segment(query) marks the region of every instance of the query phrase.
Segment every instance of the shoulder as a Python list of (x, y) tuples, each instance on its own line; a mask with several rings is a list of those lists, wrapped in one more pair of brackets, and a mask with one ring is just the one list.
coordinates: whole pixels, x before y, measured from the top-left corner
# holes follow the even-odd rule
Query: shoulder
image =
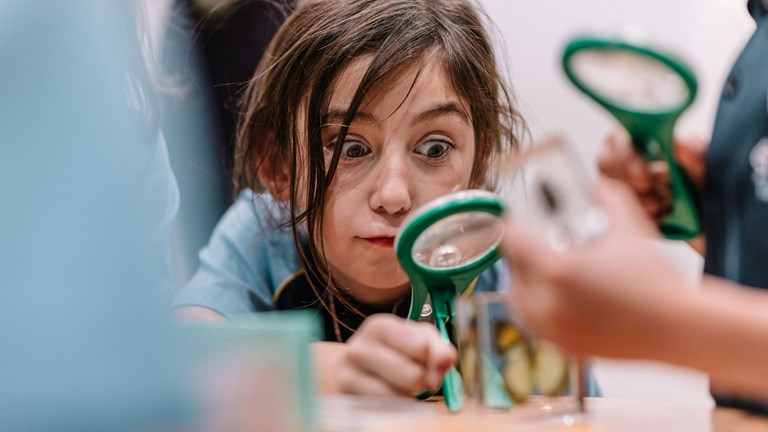
[(298, 270), (298, 262), (292, 229), (285, 223), (286, 219), (280, 206), (268, 193), (258, 194), (245, 189), (223, 217), (216, 228), (208, 246), (200, 254), (216, 255), (208, 258), (234, 259), (250, 279), (261, 280), (265, 276), (278, 278), (278, 283), (270, 288), (275, 288), (286, 278)]
[(236, 200), (223, 215), (217, 224), (211, 237), (208, 247), (213, 246), (222, 241), (229, 247), (252, 249), (259, 241), (267, 241), (274, 247), (289, 245), (293, 249), (293, 236), (286, 210), (269, 193), (257, 193), (247, 189), (241, 192)]
[(177, 307), (181, 302), (212, 308), (226, 316), (233, 314), (275, 309), (273, 296), (280, 286), (297, 272), (300, 266), (291, 228), (281, 225), (281, 211), (271, 196), (246, 190), (242, 192), (218, 223), (208, 243), (200, 252), (200, 266), (189, 283), (176, 302)]
[(218, 225), (216, 229), (225, 229), (234, 227), (261, 234), (270, 232), (284, 224), (288, 219), (280, 204), (268, 193), (257, 193), (249, 189), (246, 189), (240, 192), (236, 200), (225, 213)]

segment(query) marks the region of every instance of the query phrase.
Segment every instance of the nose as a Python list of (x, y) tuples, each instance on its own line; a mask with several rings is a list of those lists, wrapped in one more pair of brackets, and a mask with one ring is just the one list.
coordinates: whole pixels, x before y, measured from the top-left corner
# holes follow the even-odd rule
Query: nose
[(382, 158), (372, 174), (374, 178), (373, 190), (370, 199), (370, 206), (374, 211), (392, 214), (406, 214), (411, 208), (412, 203), (411, 194), (411, 186), (412, 180), (407, 160), (396, 155), (388, 155)]

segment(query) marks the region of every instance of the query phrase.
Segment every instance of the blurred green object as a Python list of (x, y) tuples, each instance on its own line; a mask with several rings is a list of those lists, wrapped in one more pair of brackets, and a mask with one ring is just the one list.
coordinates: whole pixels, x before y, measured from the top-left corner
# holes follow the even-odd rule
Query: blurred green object
[(673, 146), (673, 129), (678, 118), (693, 102), (697, 89), (697, 83), (694, 73), (682, 60), (671, 54), (649, 46), (638, 45), (621, 39), (609, 39), (586, 36), (575, 38), (568, 43), (564, 51), (562, 62), (566, 74), (575, 86), (611, 113), (628, 131), (638, 151), (650, 160), (664, 159), (668, 164), (670, 173), (673, 203), (669, 214), (660, 225), (661, 232), (669, 239), (686, 240), (698, 236), (701, 232), (700, 220), (697, 210), (695, 192), (687, 176), (676, 163)]
[(310, 343), (321, 339), (321, 328), (317, 315), (312, 312), (296, 310), (267, 312), (234, 318), (231, 322), (217, 323), (191, 322), (180, 325), (191, 352), (190, 357), (195, 359), (194, 375), (207, 381), (204, 397), (210, 398), (211, 383), (219, 389), (222, 400), (214, 401), (213, 408), (223, 403), (227, 405), (224, 414), (228, 418), (219, 418), (221, 414), (213, 411), (209, 420), (218, 425), (233, 427), (233, 417), (246, 422), (234, 425), (236, 430), (313, 431), (316, 423), (316, 391), (311, 359)]

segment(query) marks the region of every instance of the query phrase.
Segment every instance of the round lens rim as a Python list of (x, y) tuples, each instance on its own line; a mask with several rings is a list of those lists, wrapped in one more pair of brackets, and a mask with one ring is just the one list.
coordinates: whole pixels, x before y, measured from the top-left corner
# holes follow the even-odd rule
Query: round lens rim
[[(673, 55), (657, 48), (635, 44), (619, 39), (609, 39), (590, 36), (580, 36), (570, 41), (565, 48), (562, 59), (563, 69), (571, 82), (578, 88), (607, 109), (615, 112), (663, 117), (676, 116), (690, 106), (695, 98), (698, 86), (697, 80), (691, 68), (687, 66), (684, 62)], [(688, 89), (688, 94), (684, 101), (678, 106), (660, 110), (640, 110), (622, 105), (596, 91), (585, 83), (572, 68), (572, 60), (574, 55), (588, 50), (595, 51), (620, 50), (650, 58), (665, 65), (680, 76)]]

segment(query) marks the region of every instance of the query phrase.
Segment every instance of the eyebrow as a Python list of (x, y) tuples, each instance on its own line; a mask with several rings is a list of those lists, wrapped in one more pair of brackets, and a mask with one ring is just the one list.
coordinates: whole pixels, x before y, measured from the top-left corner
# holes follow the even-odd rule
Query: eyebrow
[[(465, 123), (470, 124), (469, 116), (460, 104), (450, 101), (435, 106), (417, 115), (410, 124), (413, 125), (448, 116), (457, 116)], [(342, 124), (347, 114), (344, 109), (330, 108), (323, 118), (323, 125)], [(352, 121), (359, 121), (364, 123), (375, 124), (379, 122), (372, 114), (362, 111), (357, 111)]]
[(471, 125), (469, 116), (462, 106), (455, 102), (446, 102), (421, 113), (412, 122), (412, 124), (422, 123), (442, 117), (454, 115), (460, 117), (462, 121), (469, 125), (470, 123)]

